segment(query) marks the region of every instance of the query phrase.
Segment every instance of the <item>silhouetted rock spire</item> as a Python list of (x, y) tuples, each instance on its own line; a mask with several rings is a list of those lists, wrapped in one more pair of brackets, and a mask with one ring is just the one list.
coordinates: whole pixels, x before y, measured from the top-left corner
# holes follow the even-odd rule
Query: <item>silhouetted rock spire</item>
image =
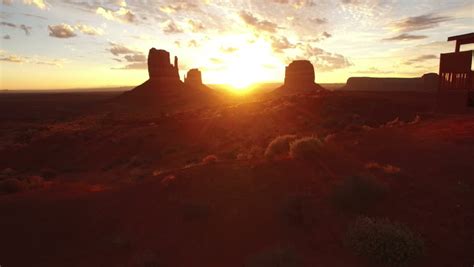
[(190, 69), (185, 77), (184, 82), (187, 85), (194, 87), (202, 86), (202, 78), (201, 71), (198, 69)]
[(175, 56), (174, 66), (170, 64), (170, 53), (164, 50), (158, 50), (153, 48), (149, 50), (148, 61), (148, 66), (149, 76), (151, 80), (158, 79), (175, 80), (179, 80), (178, 58)]

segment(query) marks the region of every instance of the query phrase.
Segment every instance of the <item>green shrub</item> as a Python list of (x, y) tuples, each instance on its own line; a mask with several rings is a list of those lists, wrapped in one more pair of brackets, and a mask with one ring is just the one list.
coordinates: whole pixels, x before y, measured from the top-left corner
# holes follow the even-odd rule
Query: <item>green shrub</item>
[(275, 158), (279, 156), (286, 155), (288, 154), (290, 146), (289, 143), (293, 141), (297, 138), (296, 135), (282, 135), (284, 136), (279, 136), (274, 139), (270, 143), (267, 147), (264, 154), (265, 158), (270, 159), (270, 160)]
[(290, 156), (295, 159), (302, 159), (304, 160), (313, 159), (321, 155), (322, 143), (320, 139), (316, 137), (303, 137), (305, 138), (297, 139), (290, 143)]
[(298, 257), (293, 249), (285, 247), (277, 247), (270, 249), (266, 250), (254, 256), (247, 261), (244, 265), (244, 267), (297, 267), (302, 266)]
[(418, 258), (423, 254), (424, 248), (424, 243), (420, 237), (405, 226), (398, 223), (393, 223), (386, 219), (376, 219), (365, 217), (359, 217), (356, 221), (350, 228), (347, 235), (346, 240), (347, 245), (357, 254), (365, 257), (374, 262), (391, 266), (402, 266)]
[(342, 182), (341, 182), (333, 187), (330, 197), (334, 204), (339, 208), (343, 210), (356, 211), (363, 211), (383, 197), (386, 189), (376, 181), (372, 179), (356, 176), (345, 178)]

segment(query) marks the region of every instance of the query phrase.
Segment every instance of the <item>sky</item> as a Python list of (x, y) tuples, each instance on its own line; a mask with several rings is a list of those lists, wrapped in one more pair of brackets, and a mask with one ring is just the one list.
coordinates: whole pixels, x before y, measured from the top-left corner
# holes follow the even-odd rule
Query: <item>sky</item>
[(152, 47), (169, 51), (172, 57), (178, 56), (181, 78), (190, 68), (199, 68), (203, 74), (203, 82), (209, 84), (229, 84), (237, 87), (259, 82), (283, 82), (286, 64), (298, 59), (307, 59), (314, 63), (317, 83), (342, 83), (352, 76), (418, 77), (425, 73), (438, 71), (439, 54), (453, 51), (455, 44), (447, 42), (447, 37), (472, 32), (474, 28), (474, 0), (238, 0), (234, 1), (212, 0), (0, 0), (0, 89), (53, 89), (134, 86), (147, 80), (146, 61), (148, 50)]

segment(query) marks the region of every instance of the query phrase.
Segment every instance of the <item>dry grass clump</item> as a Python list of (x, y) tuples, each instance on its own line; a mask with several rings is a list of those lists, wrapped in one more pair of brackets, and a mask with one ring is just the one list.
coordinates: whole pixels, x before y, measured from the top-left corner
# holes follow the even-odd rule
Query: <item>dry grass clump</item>
[(377, 263), (392, 266), (403, 266), (418, 258), (423, 254), (424, 248), (424, 244), (419, 235), (414, 233), (404, 225), (391, 222), (387, 219), (377, 219), (366, 217), (359, 217), (350, 228), (347, 234), (346, 240), (346, 244), (359, 255), (364, 256)]
[(331, 194), (331, 199), (336, 206), (342, 210), (357, 211), (359, 212), (364, 210), (375, 203), (383, 197), (385, 192), (385, 188), (375, 180), (371, 178), (356, 176), (345, 178), (343, 181), (333, 187)]
[(313, 136), (311, 137), (305, 137), (294, 141), (290, 143), (290, 156), (295, 159), (299, 159), (306, 160), (313, 159), (321, 155), (322, 147), (323, 144), (319, 138)]
[(202, 160), (202, 164), (212, 164), (217, 162), (218, 160), (217, 156), (215, 155), (209, 155), (205, 157)]
[(286, 247), (277, 247), (263, 251), (249, 259), (244, 265), (244, 267), (277, 267), (275, 266), (282, 267), (297, 267), (302, 266), (301, 261), (294, 250), (290, 248)]
[(264, 154), (265, 158), (270, 159), (274, 159), (280, 156), (284, 156), (288, 154), (290, 147), (290, 143), (298, 138), (297, 137), (296, 135), (283, 135), (277, 137), (270, 142), (266, 149)]

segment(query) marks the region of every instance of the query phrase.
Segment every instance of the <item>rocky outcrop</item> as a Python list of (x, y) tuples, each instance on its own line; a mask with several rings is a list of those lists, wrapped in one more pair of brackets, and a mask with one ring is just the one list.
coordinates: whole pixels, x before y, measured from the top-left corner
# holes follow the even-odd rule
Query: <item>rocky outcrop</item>
[(346, 85), (342, 90), (367, 91), (433, 91), (437, 89), (438, 83), (438, 75), (434, 73), (429, 73), (431, 74), (426, 74), (419, 78), (383, 78), (361, 77), (353, 77), (349, 78)]
[(116, 98), (116, 102), (122, 103), (128, 108), (135, 108), (142, 110), (147, 109), (162, 112), (169, 112), (175, 110), (191, 108), (203, 106), (215, 103), (218, 99), (214, 91), (202, 84), (201, 73), (198, 69), (189, 70), (185, 84), (180, 80), (178, 62), (178, 57), (174, 58), (174, 65), (170, 64), (170, 53), (164, 50), (158, 50), (153, 48), (149, 50), (148, 65), (149, 79), (142, 84), (129, 91), (125, 92)]
[(276, 89), (273, 93), (280, 94), (298, 94), (317, 93), (321, 92), (326, 91), (323, 87), (315, 83), (315, 71), (313, 66), (311, 62), (307, 60), (296, 60), (291, 63), (286, 67), (285, 74), (284, 85)]
[(304, 85), (313, 85), (315, 82), (315, 75), (314, 68), (310, 61), (306, 60), (296, 60), (291, 63), (286, 67), (284, 84), (289, 87), (292, 87)]
[(178, 59), (175, 55), (174, 61), (174, 65), (170, 64), (170, 53), (164, 50), (158, 50), (153, 48), (149, 50), (148, 61), (148, 70), (150, 79), (153, 80), (161, 79), (162, 80), (172, 80), (176, 81), (180, 80), (178, 63)]
[(203, 86), (202, 79), (202, 75), (200, 70), (198, 69), (190, 69), (184, 79), (184, 83), (189, 86), (194, 87), (198, 87)]

